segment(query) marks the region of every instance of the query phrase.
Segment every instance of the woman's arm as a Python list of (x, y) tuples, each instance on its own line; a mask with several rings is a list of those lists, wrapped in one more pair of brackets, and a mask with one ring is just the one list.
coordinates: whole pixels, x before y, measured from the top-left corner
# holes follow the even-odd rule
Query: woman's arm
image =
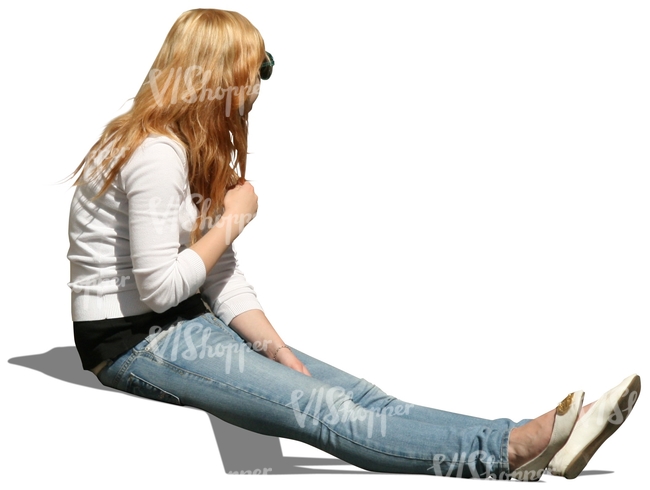
[[(252, 185), (246, 182), (227, 192), (224, 203), (224, 214), (217, 223), (199, 240), (191, 247), (203, 260), (208, 273), (216, 266), (218, 261), (228, 252), (233, 257), (234, 263), (233, 267), (236, 271), (236, 261), (231, 246), (232, 242), (256, 214), (258, 201)], [(310, 376), (309, 372), (303, 364), (284, 343), (271, 324), (261, 309), (254, 308), (240, 313), (231, 319), (229, 325), (263, 355), (299, 372)], [(216, 290), (224, 287), (217, 282), (214, 286)], [(231, 273), (229, 280), (233, 280), (235, 274)], [(249, 289), (244, 287), (245, 294)]]
[(267, 357), (276, 361), (290, 368), (309, 376), (312, 376), (304, 365), (285, 344), (273, 327), (262, 310), (256, 309), (244, 312), (238, 315), (230, 322), (230, 326), (243, 338), (252, 344), (254, 348)]
[[(236, 187), (226, 193), (223, 217), (192, 246), (181, 251), (181, 226), (194, 224), (179, 221), (179, 210), (188, 205), (188, 186), (184, 151), (178, 144), (166, 137), (147, 138), (121, 173), (121, 182), (129, 204), (123, 208), (128, 212), (128, 230), (117, 230), (118, 235), (128, 237), (134, 278), (142, 301), (153, 311), (162, 312), (176, 305), (198, 291), (210, 278), (208, 274), (223, 255), (234, 255), (230, 246), (257, 211), (257, 196), (249, 182)], [(251, 300), (243, 304), (237, 303), (237, 308), (231, 308), (229, 321), (237, 314), (251, 307)], [(241, 289), (243, 280), (233, 281), (234, 289)], [(225, 291), (232, 297), (233, 291)]]
[(117, 212), (127, 214), (124, 221), (128, 221), (128, 229), (121, 225), (112, 230), (97, 230), (96, 233), (109, 233), (117, 241), (128, 240), (130, 256), (115, 258), (126, 265), (130, 262), (141, 301), (153, 311), (162, 312), (178, 304), (196, 292), (206, 279), (205, 265), (198, 254), (188, 248), (180, 251), (182, 230), (178, 211), (186, 205), (188, 190), (184, 151), (176, 142), (164, 137), (147, 138), (135, 152), (129, 163), (124, 166), (115, 185), (123, 189), (127, 202), (117, 202)]
[(211, 308), (214, 314), (228, 326), (233, 318), (246, 311), (254, 309), (263, 310), (253, 287), (248, 281), (239, 267), (237, 257), (233, 246), (229, 246), (208, 274), (205, 281), (200, 290), (204, 298)]

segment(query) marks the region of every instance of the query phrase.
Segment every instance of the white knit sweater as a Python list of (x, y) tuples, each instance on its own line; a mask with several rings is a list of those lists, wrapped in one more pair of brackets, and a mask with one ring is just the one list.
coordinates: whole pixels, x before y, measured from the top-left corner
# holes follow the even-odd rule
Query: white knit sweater
[(199, 291), (218, 317), (227, 324), (237, 315), (251, 309), (261, 309), (253, 289), (239, 269), (234, 251), (231, 245), (207, 276), (200, 256), (188, 247), (197, 212), (189, 187), (185, 152), (177, 142), (165, 136), (151, 136), (143, 142), (106, 192), (94, 200), (102, 182), (91, 182), (77, 186), (72, 200), (69, 221), (69, 236), (70, 286), (72, 290), (72, 321), (96, 320), (136, 315), (152, 311), (163, 312)]

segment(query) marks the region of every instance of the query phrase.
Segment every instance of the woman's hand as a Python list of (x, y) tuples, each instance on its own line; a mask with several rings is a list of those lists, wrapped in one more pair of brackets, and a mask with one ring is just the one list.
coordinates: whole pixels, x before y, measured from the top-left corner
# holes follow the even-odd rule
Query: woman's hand
[(308, 370), (304, 365), (293, 353), (289, 348), (283, 348), (276, 352), (276, 361), (283, 365), (308, 376), (312, 376)]
[(227, 242), (231, 242), (240, 235), (246, 225), (255, 217), (258, 207), (258, 199), (253, 187), (248, 181), (241, 184), (226, 192), (224, 199), (224, 212), (218, 221), (217, 226), (222, 228), (226, 231)]
[(311, 376), (310, 372), (285, 343), (277, 333), (262, 310), (255, 309), (246, 311), (234, 317), (229, 324), (241, 337), (251, 344), (264, 347), (259, 353), (272, 360), (292, 369), (308, 376)]
[(256, 216), (258, 201), (252, 185), (248, 181), (238, 185), (226, 193), (224, 200), (224, 213), (217, 222), (206, 234), (190, 247), (199, 255), (205, 266), (207, 274), (212, 269), (226, 250), (239, 235), (247, 224)]
[(241, 218), (247, 218), (246, 223), (250, 222), (257, 213), (258, 205), (258, 198), (251, 183), (247, 181), (242, 184), (238, 185), (227, 192), (224, 199), (224, 216), (235, 216)]

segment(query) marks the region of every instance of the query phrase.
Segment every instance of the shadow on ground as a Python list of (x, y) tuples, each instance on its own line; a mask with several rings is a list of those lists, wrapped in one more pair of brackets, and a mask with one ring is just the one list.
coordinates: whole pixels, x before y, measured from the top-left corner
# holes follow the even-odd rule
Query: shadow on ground
[[(221, 457), (225, 473), (251, 474), (251, 467), (261, 471), (266, 468), (271, 470), (267, 474), (352, 474), (374, 474), (353, 467), (347, 463), (333, 457), (319, 458), (288, 457), (283, 455), (279, 438), (259, 434), (237, 427), (207, 413)], [(62, 381), (100, 390), (109, 391), (121, 396), (133, 396), (128, 394), (103, 386), (93, 374), (83, 370), (75, 346), (53, 348), (46, 353), (12, 358), (8, 360), (9, 363), (38, 371), (48, 376)], [(350, 469), (341, 469), (309, 468), (320, 466), (344, 466)]]

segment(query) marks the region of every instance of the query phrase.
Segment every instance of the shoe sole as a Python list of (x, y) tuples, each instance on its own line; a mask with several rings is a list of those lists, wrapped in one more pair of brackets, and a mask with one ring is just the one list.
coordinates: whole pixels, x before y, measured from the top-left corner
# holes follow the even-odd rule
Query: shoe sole
[[(568, 479), (574, 479), (580, 474), (595, 453), (600, 447), (623, 423), (629, 415), (633, 406), (636, 401), (641, 390), (641, 386), (640, 377), (636, 374), (627, 385), (626, 390), (620, 395), (616, 405), (623, 417), (622, 421), (615, 423), (610, 421), (615, 412), (611, 412), (608, 416), (608, 422), (600, 433), (578, 454), (574, 458), (567, 466), (563, 474)], [(630, 393), (636, 392), (637, 396), (630, 406)]]

